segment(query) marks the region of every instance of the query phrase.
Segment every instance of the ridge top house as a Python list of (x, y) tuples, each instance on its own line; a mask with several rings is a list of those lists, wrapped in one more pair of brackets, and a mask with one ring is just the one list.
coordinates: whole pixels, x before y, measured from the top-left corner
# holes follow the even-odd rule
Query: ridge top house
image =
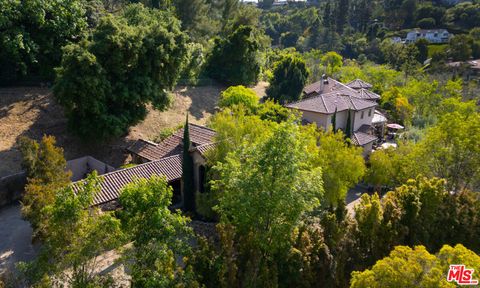
[[(376, 109), (380, 95), (371, 91), (372, 85), (360, 79), (356, 79), (346, 84), (340, 82), (332, 78), (323, 75), (321, 80), (306, 86), (303, 90), (303, 99), (284, 105), (288, 108), (301, 111), (302, 113), (302, 123), (316, 123), (317, 127), (324, 129), (326, 131), (329, 129), (346, 131), (350, 118), (351, 135), (351, 139), (354, 144), (364, 148), (364, 157), (368, 156), (373, 148), (373, 144), (378, 138), (377, 133), (382, 135), (386, 118)], [(334, 121), (336, 127), (332, 127)], [(332, 120), (335, 114), (335, 121)]]
[(407, 35), (405, 39), (405, 43), (415, 43), (417, 40), (422, 39), (426, 39), (428, 42), (433, 43), (447, 43), (452, 35), (445, 29), (414, 29), (407, 33)]

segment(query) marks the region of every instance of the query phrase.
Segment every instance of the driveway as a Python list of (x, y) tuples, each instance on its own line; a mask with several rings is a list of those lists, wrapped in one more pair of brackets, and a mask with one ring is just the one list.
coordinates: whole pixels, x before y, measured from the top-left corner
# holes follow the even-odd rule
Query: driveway
[(20, 203), (6, 207), (0, 208), (0, 275), (6, 272), (7, 269), (10, 270), (16, 266), (14, 264), (20, 261), (27, 261), (33, 259), (36, 254), (36, 248), (32, 245), (31, 240), (32, 231), (29, 222), (22, 220), (21, 213)]
[(347, 192), (346, 201), (347, 207), (348, 213), (349, 211), (350, 216), (354, 217), (355, 213), (354, 208), (357, 203), (359, 203), (361, 195), (365, 193), (367, 193), (367, 187), (366, 185), (358, 184)]

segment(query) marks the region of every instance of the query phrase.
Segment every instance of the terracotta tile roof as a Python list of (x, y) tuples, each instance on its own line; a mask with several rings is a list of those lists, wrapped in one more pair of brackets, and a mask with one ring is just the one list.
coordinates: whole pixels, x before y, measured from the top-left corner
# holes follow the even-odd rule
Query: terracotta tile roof
[(368, 134), (374, 130), (375, 128), (373, 126), (366, 124), (364, 124), (360, 126), (357, 130), (359, 132), (365, 133)]
[[(95, 196), (93, 205), (100, 205), (117, 199), (123, 187), (132, 182), (137, 178), (149, 178), (155, 175), (159, 176), (164, 175), (169, 182), (180, 179), (182, 175), (182, 159), (181, 155), (173, 155), (175, 156), (168, 157), (158, 160), (142, 164), (129, 168), (119, 170), (99, 176), (102, 181), (101, 184), (101, 191)], [(83, 180), (82, 180), (72, 183), (75, 192), (76, 191)]]
[(303, 90), (304, 94), (308, 95), (315, 94), (319, 94), (328, 93), (340, 89), (348, 87), (344, 84), (332, 78), (328, 77), (326, 83), (322, 80), (316, 82), (309, 85), (305, 86)]
[(357, 131), (355, 132), (354, 132), (351, 138), (352, 142), (356, 145), (362, 146), (372, 142), (376, 140), (378, 138), (376, 137), (363, 132)]
[(195, 147), (199, 152), (202, 156), (204, 156), (206, 152), (212, 149), (216, 146), (216, 143), (208, 143), (206, 144), (200, 145), (196, 147)]
[(362, 89), (359, 90), (359, 96), (358, 98), (370, 100), (377, 100), (381, 98), (380, 95), (377, 94), (371, 91), (362, 88)]
[(355, 89), (368, 89), (372, 88), (372, 86), (371, 84), (364, 81), (360, 79), (356, 79), (346, 84), (349, 87)]
[[(135, 154), (150, 161), (157, 160), (166, 157), (182, 153), (183, 147), (183, 136), (184, 130), (182, 127), (172, 135), (168, 137), (163, 141), (161, 143), (157, 144), (143, 140), (137, 140), (134, 144), (127, 148), (128, 152)], [(207, 144), (212, 142), (215, 135), (215, 131), (206, 127), (190, 123), (189, 124), (189, 132), (191, 141), (193, 146), (197, 146)]]
[(337, 113), (338, 112), (350, 109), (351, 110), (357, 111), (377, 106), (376, 102), (358, 98), (352, 96), (356, 94), (357, 92), (342, 89), (331, 93), (323, 94), (308, 98), (295, 102), (285, 105), (288, 108), (293, 108), (298, 109), (304, 111), (308, 111), (320, 113), (325, 114), (333, 114), (337, 109)]
[[(304, 88), (305, 98), (296, 102), (290, 103), (284, 106), (289, 108), (293, 108), (301, 110), (327, 114), (332, 114), (336, 111), (343, 111), (349, 109), (357, 111), (373, 107), (377, 105), (374, 101), (380, 99), (379, 95), (364, 88), (370, 88), (372, 85), (363, 81), (364, 80), (357, 79), (346, 85), (331, 78), (328, 78), (327, 84), (321, 84), (325, 82), (319, 81), (307, 86)], [(351, 87), (361, 87), (357, 89)]]

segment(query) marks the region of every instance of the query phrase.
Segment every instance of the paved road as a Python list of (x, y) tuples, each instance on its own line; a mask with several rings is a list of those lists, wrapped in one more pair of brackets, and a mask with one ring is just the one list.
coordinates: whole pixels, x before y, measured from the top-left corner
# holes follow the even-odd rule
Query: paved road
[(21, 218), (20, 204), (10, 206), (0, 208), (0, 275), (4, 273), (8, 269), (14, 268), (14, 263), (21, 261), (27, 261), (33, 259), (36, 253), (36, 249), (31, 242), (31, 238), (32, 230), (29, 223)]
[(354, 214), (354, 207), (360, 200), (360, 198), (362, 194), (367, 192), (367, 187), (359, 184), (354, 187), (347, 192), (346, 200), (347, 208), (349, 212), (349, 213), (353, 218)]

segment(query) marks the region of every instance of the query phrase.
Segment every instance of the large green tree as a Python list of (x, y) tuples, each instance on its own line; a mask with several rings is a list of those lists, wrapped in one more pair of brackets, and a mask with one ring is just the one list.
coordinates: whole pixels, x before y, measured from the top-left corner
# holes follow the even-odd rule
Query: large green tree
[(438, 124), (428, 130), (423, 140), (418, 145), (426, 165), (433, 175), (447, 179), (447, 186), (454, 191), (460, 191), (466, 188), (474, 188), (480, 181), (480, 144), (480, 114), (476, 112), (464, 115), (459, 112), (455, 112), (444, 115)]
[(254, 112), (258, 105), (259, 98), (255, 92), (251, 89), (245, 87), (241, 85), (237, 86), (231, 86), (221, 93), (219, 102), (219, 106), (223, 108), (230, 107), (237, 105), (242, 105), (249, 111)]
[(94, 171), (83, 183), (79, 184), (75, 190), (70, 186), (61, 189), (55, 194), (53, 202), (44, 207), (46, 224), (43, 242), (37, 258), (31, 262), (21, 264), (21, 268), (30, 284), (39, 285), (34, 287), (53, 287), (60, 283), (66, 284), (72, 287), (106, 287), (112, 284), (112, 279), (107, 276), (98, 274), (100, 266), (98, 259), (102, 253), (120, 246), (124, 240), (123, 234), (119, 220), (115, 218), (111, 212), (103, 212), (97, 207), (92, 207), (95, 194), (100, 191), (100, 181)]
[(209, 4), (209, 1), (203, 0), (174, 0), (173, 3), (175, 7), (175, 12), (178, 18), (181, 22), (182, 28), (183, 30), (187, 31), (190, 36), (199, 41), (201, 41), (203, 37), (211, 35), (212, 32), (216, 30), (213, 21), (210, 17), (212, 13), (210, 10), (212, 9)]
[(278, 62), (275, 66), (273, 72), (273, 76), (270, 81), (270, 85), (266, 91), (268, 98), (275, 100), (282, 104), (295, 101), (301, 99), (303, 89), (309, 76), (309, 71), (304, 60), (302, 58), (292, 55), (288, 55)]
[[(189, 256), (190, 245), (187, 241), (191, 240), (192, 232), (188, 225), (189, 219), (178, 212), (171, 212), (169, 208), (172, 197), (172, 189), (163, 177), (153, 177), (149, 179), (140, 179), (127, 185), (121, 192), (119, 200), (123, 208), (120, 214), (123, 229), (133, 242), (133, 246), (126, 254), (131, 271), (132, 279), (132, 287), (196, 287), (192, 277), (187, 270), (183, 269), (177, 257)], [(177, 286), (183, 283), (184, 286)]]
[(64, 48), (64, 54), (61, 67), (57, 71), (57, 78), (54, 89), (56, 98), (64, 107), (71, 129), (83, 138), (91, 140), (103, 139), (125, 133), (129, 127), (144, 119), (147, 113), (146, 105), (151, 103), (155, 109), (164, 110), (170, 102), (167, 91), (173, 88), (180, 74), (186, 59), (186, 35), (181, 31), (179, 22), (168, 12), (157, 10), (151, 10), (140, 5), (130, 5), (118, 16), (106, 16), (94, 31), (90, 41), (85, 41), (79, 44), (69, 45)]
[(86, 6), (86, 1), (78, 0), (68, 0), (64, 1), (50, 0), (43, 1), (37, 0), (20, 1), (14, 0), (0, 0), (0, 83), (9, 81), (26, 76), (40, 76), (47, 79), (52, 79), (54, 75), (53, 68), (60, 63), (62, 52), (62, 46), (72, 42), (76, 42), (82, 38), (87, 27)]
[(241, 26), (224, 39), (216, 38), (213, 49), (208, 58), (206, 68), (206, 73), (211, 77), (222, 82), (235, 85), (246, 85), (255, 84), (258, 80), (260, 70), (259, 53), (260, 45), (258, 32), (252, 26)]
[(323, 196), (323, 187), (321, 169), (308, 164), (312, 154), (305, 150), (311, 144), (300, 132), (300, 128), (294, 124), (288, 123), (278, 124), (269, 136), (227, 155), (225, 162), (213, 167), (219, 172), (219, 179), (214, 182), (214, 189), (221, 191), (219, 198), (219, 203), (216, 208), (221, 217), (221, 222), (227, 225), (232, 225), (237, 236), (238, 252), (242, 255), (239, 260), (244, 269), (238, 277), (245, 286), (253, 287), (262, 286), (270, 281), (276, 281), (275, 268), (275, 258), (289, 250), (290, 236), (294, 228), (299, 222), (301, 216), (318, 206)]
[(318, 155), (315, 161), (315, 165), (322, 167), (324, 188), (325, 192), (325, 198), (329, 205), (336, 206), (339, 202), (343, 202), (348, 190), (357, 184), (364, 174), (366, 169), (364, 159), (362, 155), (362, 148), (347, 144), (342, 133), (324, 132), (318, 132)]
[(71, 171), (66, 171), (66, 161), (63, 155), (63, 149), (55, 146), (55, 138), (52, 136), (44, 136), (40, 142), (25, 137), (19, 140), (19, 148), (23, 157), (22, 166), (25, 170), (27, 175), (27, 183), (25, 187), (25, 193), (22, 199), (22, 214), (32, 225), (34, 237), (44, 237), (47, 227), (47, 212), (45, 207), (52, 204), (55, 200), (57, 191), (67, 186), (70, 182)]

